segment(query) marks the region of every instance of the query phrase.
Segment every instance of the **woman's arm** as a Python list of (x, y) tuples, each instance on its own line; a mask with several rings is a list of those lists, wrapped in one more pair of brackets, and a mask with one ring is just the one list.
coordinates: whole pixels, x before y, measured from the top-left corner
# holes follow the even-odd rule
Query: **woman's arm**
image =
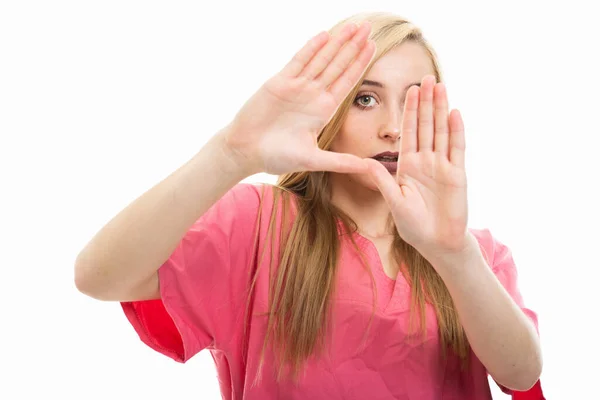
[(233, 155), (228, 152), (224, 142), (225, 129), (210, 139), (195, 156), (174, 172), (139, 197), (119, 213), (98, 232), (77, 256), (75, 266), (75, 284), (80, 291), (94, 298), (109, 301), (119, 301), (154, 298), (158, 295), (158, 279), (154, 278), (158, 269), (174, 250), (191, 225), (230, 189), (251, 173), (238, 166)]
[(542, 366), (542, 359), (540, 343), (535, 327), (514, 301), (496, 277), (484, 258), (476, 238), (469, 233), (470, 246), (461, 254), (430, 260), (448, 288), (469, 341), (474, 352), (496, 382), (510, 389), (523, 391), (532, 387), (540, 377)]

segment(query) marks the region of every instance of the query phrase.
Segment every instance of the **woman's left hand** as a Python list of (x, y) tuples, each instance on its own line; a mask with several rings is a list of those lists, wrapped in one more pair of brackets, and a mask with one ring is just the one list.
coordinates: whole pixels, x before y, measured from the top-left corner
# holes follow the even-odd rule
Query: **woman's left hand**
[(460, 254), (468, 249), (472, 243), (467, 228), (468, 212), (465, 164), (465, 146), (464, 125), (458, 109), (449, 114), (445, 85), (438, 83), (433, 75), (424, 77), (420, 88), (414, 85), (407, 93), (404, 110), (397, 171), (395, 179), (382, 164), (373, 159), (365, 159), (369, 166), (369, 174), (383, 195), (390, 208), (397, 229), (401, 237), (429, 260)]

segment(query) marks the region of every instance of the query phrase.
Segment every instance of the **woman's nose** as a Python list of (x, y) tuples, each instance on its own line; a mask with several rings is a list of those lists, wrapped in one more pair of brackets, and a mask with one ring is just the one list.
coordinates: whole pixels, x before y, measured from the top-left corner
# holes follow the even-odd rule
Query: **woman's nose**
[(401, 130), (402, 118), (400, 114), (395, 112), (390, 112), (380, 130), (380, 137), (384, 139), (393, 140), (398, 140), (401, 135)]
[(392, 128), (394, 129), (386, 129), (382, 130), (382, 132), (380, 136), (385, 139), (394, 140), (394, 141), (399, 139), (401, 135), (401, 131), (397, 128)]

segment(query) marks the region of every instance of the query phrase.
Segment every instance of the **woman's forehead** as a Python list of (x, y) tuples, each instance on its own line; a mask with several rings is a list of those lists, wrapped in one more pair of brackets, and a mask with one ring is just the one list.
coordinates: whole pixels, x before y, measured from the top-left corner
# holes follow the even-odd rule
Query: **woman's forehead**
[(424, 76), (435, 73), (432, 61), (430, 57), (424, 48), (420, 44), (407, 42), (391, 50), (374, 63), (368, 74), (365, 76), (365, 80), (378, 82), (382, 84), (384, 89), (402, 88), (408, 84), (421, 81)]

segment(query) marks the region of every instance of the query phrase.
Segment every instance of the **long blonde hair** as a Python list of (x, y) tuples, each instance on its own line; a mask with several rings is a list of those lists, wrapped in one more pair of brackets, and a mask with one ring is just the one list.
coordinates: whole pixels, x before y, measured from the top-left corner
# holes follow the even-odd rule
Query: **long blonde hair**
[[(284, 364), (288, 365), (293, 379), (296, 379), (303, 363), (312, 355), (320, 353), (324, 348), (324, 337), (328, 331), (329, 315), (336, 273), (339, 244), (337, 220), (341, 222), (347, 233), (357, 230), (357, 224), (348, 216), (329, 202), (328, 172), (295, 172), (280, 176), (274, 188), (274, 205), (270, 218), (268, 233), (274, 241), (277, 206), (280, 200), (284, 219), (282, 226), (288, 226), (287, 221), (291, 200), (297, 205), (297, 213), (289, 232), (280, 231), (280, 253), (276, 255), (280, 261), (276, 274), (269, 273), (269, 305), (267, 329), (261, 354), (259, 371), (254, 383), (258, 382), (266, 348), (271, 342), (278, 356), (277, 382), (281, 379)], [(438, 322), (440, 342), (444, 356), (449, 348), (463, 360), (463, 366), (467, 366), (469, 346), (448, 290), (429, 262), (399, 236), (398, 232), (394, 229), (393, 254), (399, 265), (401, 259), (406, 267), (400, 270), (411, 286), (411, 322), (415, 310), (419, 311), (420, 331), (425, 335), (426, 330), (425, 309), (426, 301), (434, 307)], [(318, 147), (328, 150), (353, 103), (363, 79), (374, 63), (392, 49), (409, 40), (421, 44), (431, 58), (437, 80), (443, 81), (436, 54), (419, 29), (410, 22), (396, 15), (382, 12), (356, 14), (339, 22), (328, 32), (335, 35), (345, 23), (350, 21), (358, 23), (367, 20), (372, 24), (371, 38), (376, 42), (377, 51), (371, 64), (319, 135)], [(373, 283), (373, 303), (375, 307), (376, 288), (371, 269), (365, 265)], [(250, 286), (250, 292), (255, 288), (257, 270)], [(251, 301), (249, 296), (246, 312), (246, 322)], [(355, 241), (350, 234), (355, 249), (360, 253)]]

